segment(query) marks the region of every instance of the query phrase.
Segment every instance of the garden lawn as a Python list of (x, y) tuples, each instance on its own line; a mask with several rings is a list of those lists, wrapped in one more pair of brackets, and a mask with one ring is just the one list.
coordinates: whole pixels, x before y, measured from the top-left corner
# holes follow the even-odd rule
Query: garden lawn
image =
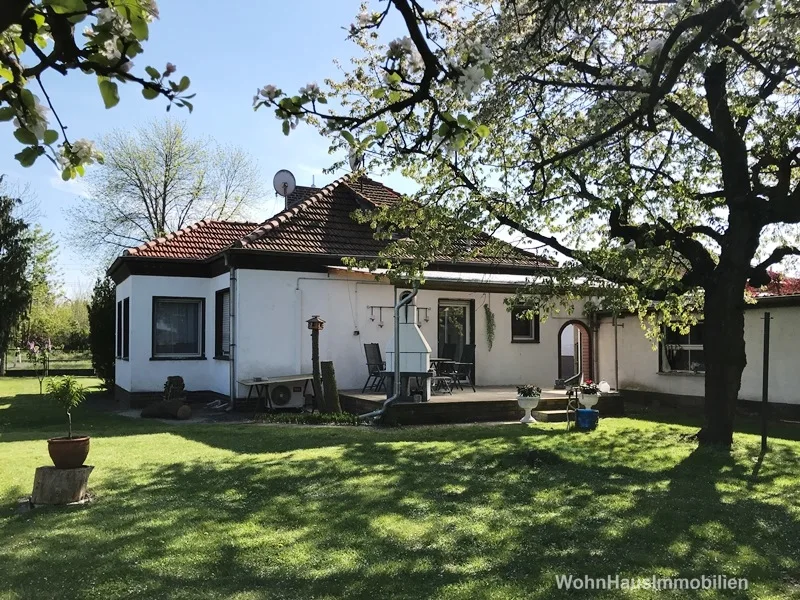
[[(776, 439), (761, 461), (757, 436), (737, 434), (732, 454), (699, 450), (679, 437), (694, 428), (636, 419), (604, 419), (591, 434), (566, 434), (562, 424), (397, 428), (168, 424), (127, 419), (99, 410), (103, 398), (93, 398), (73, 415), (76, 430), (93, 436), (89, 464), (96, 465), (89, 484), (97, 500), (88, 506), (16, 512), (16, 499), (30, 492), (35, 467), (49, 463), (45, 438), (64, 433), (63, 419), (47, 401), (38, 399), (36, 379), (0, 379), (0, 598), (238, 598), (493, 599), (718, 597), (800, 598), (800, 443)], [(556, 574), (634, 577), (723, 575), (749, 578), (748, 592), (563, 591), (556, 587)]]

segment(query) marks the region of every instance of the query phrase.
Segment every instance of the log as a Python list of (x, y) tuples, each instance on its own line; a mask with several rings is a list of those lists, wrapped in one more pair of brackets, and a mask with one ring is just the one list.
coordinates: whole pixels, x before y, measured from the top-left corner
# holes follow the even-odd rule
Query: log
[(177, 400), (161, 401), (153, 403), (147, 406), (142, 410), (141, 415), (144, 418), (172, 418), (182, 420), (186, 420), (190, 418), (192, 413), (191, 407), (181, 399)]
[(31, 500), (32, 505), (60, 505), (78, 502), (86, 499), (87, 492), (88, 478), (94, 467), (90, 466), (84, 466), (72, 469), (60, 469), (50, 466), (43, 466), (36, 469)]
[(321, 369), (324, 399), (323, 403), (324, 411), (330, 413), (337, 412), (341, 412), (341, 408), (339, 398), (335, 374), (334, 366), (332, 361), (323, 361), (321, 364)]

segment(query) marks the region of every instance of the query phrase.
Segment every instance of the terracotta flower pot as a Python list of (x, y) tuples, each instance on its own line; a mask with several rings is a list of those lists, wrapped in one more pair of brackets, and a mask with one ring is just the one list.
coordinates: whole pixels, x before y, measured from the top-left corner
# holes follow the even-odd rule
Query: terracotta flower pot
[(51, 458), (56, 468), (63, 469), (69, 469), (81, 467), (84, 463), (89, 452), (90, 444), (90, 438), (86, 436), (69, 438), (65, 437), (60, 437), (48, 439), (48, 450)]

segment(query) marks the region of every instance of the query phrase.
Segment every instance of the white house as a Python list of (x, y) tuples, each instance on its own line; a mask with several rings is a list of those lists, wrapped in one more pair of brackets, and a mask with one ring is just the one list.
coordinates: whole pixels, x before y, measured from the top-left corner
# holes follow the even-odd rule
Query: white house
[[(393, 328), (394, 285), (371, 274), (343, 268), (342, 257), (375, 258), (386, 242), (375, 240), (370, 226), (353, 221), (352, 212), (396, 201), (399, 194), (371, 179), (344, 177), (323, 188), (299, 187), (287, 198), (287, 209), (261, 223), (203, 221), (123, 253), (108, 270), (117, 284), (117, 334), (116, 395), (121, 402), (140, 405), (159, 395), (168, 375), (181, 375), (191, 396), (242, 399), (248, 390), (237, 382), (253, 378), (307, 373), (311, 371), (311, 338), (305, 321), (316, 314), (326, 321), (320, 340), (322, 360), (333, 360), (340, 389), (360, 389), (367, 378), (364, 343), (378, 343), (386, 356)], [(480, 385), (552, 384), (555, 380), (581, 372), (584, 378), (609, 381), (627, 400), (648, 399), (688, 407), (701, 407), (704, 384), (701, 323), (686, 337), (670, 331), (656, 347), (645, 335), (636, 316), (620, 316), (615, 329), (611, 316), (585, 315), (580, 301), (571, 313), (548, 314), (546, 319), (520, 320), (516, 310), (508, 312), (506, 302), (522, 284), (555, 265), (540, 257), (509, 246), (502, 256), (479, 254), (471, 260), (446, 260), (431, 265), (416, 300), (419, 327), (433, 353), (440, 354), (443, 344), (475, 344), (475, 384)], [(763, 297), (746, 312), (747, 365), (740, 396), (745, 403), (760, 400), (763, 309), (773, 310), (771, 389), (771, 402), (800, 415), (800, 398), (794, 380), (796, 348), (794, 337), (800, 323), (800, 296)], [(488, 236), (471, 242), (478, 249), (485, 246)], [(490, 345), (488, 321), (496, 323)]]
[[(188, 391), (195, 396), (244, 398), (248, 390), (237, 382), (252, 378), (306, 373), (311, 371), (311, 338), (305, 321), (316, 314), (327, 322), (320, 336), (321, 359), (333, 360), (340, 389), (361, 388), (367, 377), (364, 343), (379, 343), (385, 356), (393, 328), (394, 285), (371, 274), (345, 269), (342, 257), (375, 258), (386, 242), (375, 240), (371, 228), (350, 218), (357, 208), (367, 209), (398, 200), (399, 194), (372, 179), (344, 177), (323, 188), (298, 187), (287, 199), (287, 209), (262, 223), (203, 221), (123, 253), (108, 270), (117, 284), (117, 331), (116, 394), (121, 401), (139, 405), (160, 394), (168, 375), (182, 375)], [(575, 323), (577, 333), (572, 334), (590, 375), (592, 366), (588, 321), (582, 322), (581, 302), (571, 314), (552, 314), (546, 319), (522, 320), (504, 304), (522, 283), (554, 265), (545, 259), (509, 246), (506, 253), (432, 264), (416, 300), (420, 328), (434, 353), (444, 344), (475, 344), (475, 384), (480, 385), (508, 385), (531, 382), (550, 387), (561, 371), (559, 349), (565, 328)], [(494, 316), (494, 338), (489, 346), (487, 322)], [(473, 247), (483, 248), (489, 236), (474, 240)]]
[[(686, 336), (668, 330), (661, 341), (656, 343), (646, 338), (638, 317), (632, 315), (620, 316), (616, 321), (616, 342), (613, 317), (607, 315), (597, 319), (598, 333), (596, 337), (598, 377), (605, 379), (620, 389), (626, 402), (640, 400), (696, 410), (702, 409), (705, 382), (703, 348), (703, 325), (701, 320)], [(795, 380), (798, 366), (798, 346), (795, 338), (800, 332), (800, 295), (773, 295), (759, 297), (756, 303), (748, 305), (745, 312), (745, 337), (747, 365), (743, 373), (739, 397), (742, 408), (758, 410), (762, 397), (764, 342), (764, 313), (768, 311), (771, 315), (769, 378), (769, 402), (774, 412), (793, 418), (800, 418), (800, 388)]]

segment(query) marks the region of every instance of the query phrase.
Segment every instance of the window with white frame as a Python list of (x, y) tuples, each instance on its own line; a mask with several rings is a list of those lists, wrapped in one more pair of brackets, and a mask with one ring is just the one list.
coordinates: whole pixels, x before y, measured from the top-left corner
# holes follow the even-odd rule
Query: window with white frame
[(701, 322), (692, 326), (686, 334), (666, 327), (660, 347), (661, 357), (661, 372), (705, 373), (705, 363), (703, 346), (704, 326)]
[(153, 358), (203, 358), (204, 329), (204, 298), (194, 298), (153, 297)]

